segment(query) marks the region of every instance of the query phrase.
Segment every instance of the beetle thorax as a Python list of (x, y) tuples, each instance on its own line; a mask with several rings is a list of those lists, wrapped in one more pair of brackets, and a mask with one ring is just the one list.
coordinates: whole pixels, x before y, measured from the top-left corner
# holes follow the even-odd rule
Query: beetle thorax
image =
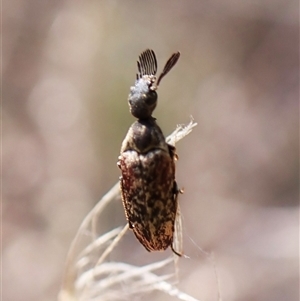
[(133, 123), (128, 132), (122, 144), (121, 153), (129, 150), (133, 150), (141, 154), (146, 153), (154, 149), (160, 149), (164, 151), (168, 152), (168, 147), (163, 134), (160, 128), (156, 123), (154, 118), (149, 119), (137, 121)]

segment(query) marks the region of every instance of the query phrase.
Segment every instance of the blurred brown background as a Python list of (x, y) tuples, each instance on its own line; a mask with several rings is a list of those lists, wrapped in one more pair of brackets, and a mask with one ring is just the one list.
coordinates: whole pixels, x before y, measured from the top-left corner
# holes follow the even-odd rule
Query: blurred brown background
[[(281, 0), (243, 1), (228, 0), (198, 1), (83, 1), (3, 0), (2, 72), (3, 120), (2, 152), (3, 222), (3, 301), (54, 301), (59, 289), (68, 248), (83, 218), (106, 191), (118, 180), (119, 172), (116, 163), (121, 143), (134, 118), (129, 114), (127, 100), (130, 86), (134, 83), (137, 57), (146, 48), (155, 49), (160, 69), (172, 52), (181, 51), (181, 57), (177, 65), (162, 82), (159, 91), (159, 102), (155, 115), (165, 134), (169, 134), (180, 123), (188, 123), (191, 114), (198, 124), (192, 133), (178, 144), (177, 178), (180, 187), (184, 187), (185, 193), (180, 198), (184, 227), (184, 240), (185, 252), (191, 258), (182, 260), (180, 289), (202, 300), (217, 300), (218, 290), (224, 300), (283, 300), (296, 301), (299, 297), (299, 264), (298, 259), (299, 237), (299, 140), (298, 122), (299, 40), (298, 1)], [(199, 249), (214, 252), (220, 289), (216, 284), (213, 265)], [(137, 243), (140, 256), (151, 256)]]

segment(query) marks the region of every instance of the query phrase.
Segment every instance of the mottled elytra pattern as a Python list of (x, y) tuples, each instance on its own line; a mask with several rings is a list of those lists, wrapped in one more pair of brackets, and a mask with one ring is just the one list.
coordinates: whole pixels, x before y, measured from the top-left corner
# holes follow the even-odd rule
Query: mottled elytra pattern
[(170, 247), (176, 255), (181, 255), (173, 249), (173, 240), (174, 226), (178, 204), (177, 198), (180, 191), (177, 186), (175, 179), (175, 161), (177, 158), (175, 147), (166, 143), (165, 138), (152, 113), (157, 104), (157, 95), (156, 90), (162, 78), (169, 72), (179, 59), (180, 53), (175, 53), (170, 57), (158, 79), (156, 79), (157, 65), (156, 57), (154, 51), (148, 49), (139, 56), (137, 78), (134, 86), (130, 88), (130, 93), (128, 99), (130, 110), (133, 116), (138, 119), (130, 128), (122, 144), (121, 153), (118, 159), (118, 165), (121, 170), (120, 184), (124, 209), (126, 217), (130, 227), (142, 245), (149, 251), (161, 251)]

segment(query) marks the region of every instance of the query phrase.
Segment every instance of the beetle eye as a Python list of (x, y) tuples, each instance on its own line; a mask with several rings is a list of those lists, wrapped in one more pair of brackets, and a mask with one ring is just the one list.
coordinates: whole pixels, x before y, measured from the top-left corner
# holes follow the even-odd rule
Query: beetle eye
[(146, 99), (145, 97), (145, 102), (146, 104), (151, 106), (152, 105), (156, 103), (157, 101), (157, 93), (154, 91), (150, 91), (152, 92), (148, 93)]

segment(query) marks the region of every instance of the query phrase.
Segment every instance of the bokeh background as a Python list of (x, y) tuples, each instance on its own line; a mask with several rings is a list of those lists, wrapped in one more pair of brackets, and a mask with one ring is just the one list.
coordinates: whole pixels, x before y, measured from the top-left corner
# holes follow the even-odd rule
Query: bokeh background
[[(184, 230), (184, 251), (191, 259), (181, 259), (181, 281), (178, 288), (202, 300), (218, 300), (218, 293), (225, 300), (284, 300), (295, 301), (299, 299), (299, 88), (299, 38), (298, 1), (280, 0), (144, 1), (2, 0), (2, 185), (3, 301), (54, 301), (60, 287), (67, 251), (83, 218), (97, 202), (118, 180), (119, 172), (116, 163), (121, 143), (134, 118), (129, 114), (127, 100), (130, 86), (134, 83), (137, 57), (145, 48), (154, 48), (160, 69), (172, 52), (181, 51), (181, 57), (175, 68), (163, 79), (159, 91), (159, 103), (154, 115), (165, 134), (171, 133), (177, 124), (188, 123), (192, 114), (198, 125), (190, 135), (178, 143), (177, 181), (186, 192), (180, 198)], [(136, 258), (151, 256), (132, 238), (132, 251)], [(201, 250), (215, 253), (214, 264)], [(126, 222), (122, 215), (120, 225)]]

